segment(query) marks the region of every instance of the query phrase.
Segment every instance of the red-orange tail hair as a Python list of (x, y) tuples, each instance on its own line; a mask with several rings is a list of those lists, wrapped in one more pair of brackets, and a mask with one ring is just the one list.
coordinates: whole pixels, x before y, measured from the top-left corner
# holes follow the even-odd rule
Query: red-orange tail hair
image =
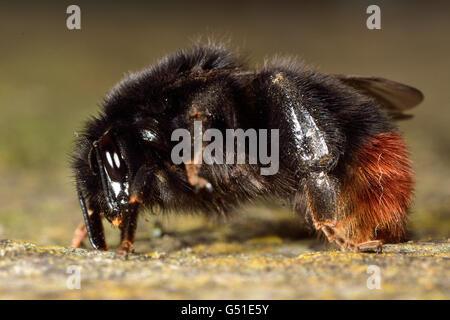
[(406, 231), (407, 211), (412, 199), (413, 185), (413, 173), (408, 151), (403, 139), (398, 133), (383, 133), (371, 136), (370, 140), (356, 153), (356, 161), (352, 167), (354, 174), (346, 180), (342, 189), (341, 198), (344, 218), (337, 224), (356, 244), (372, 240), (380, 240), (384, 242), (398, 242), (404, 239)]

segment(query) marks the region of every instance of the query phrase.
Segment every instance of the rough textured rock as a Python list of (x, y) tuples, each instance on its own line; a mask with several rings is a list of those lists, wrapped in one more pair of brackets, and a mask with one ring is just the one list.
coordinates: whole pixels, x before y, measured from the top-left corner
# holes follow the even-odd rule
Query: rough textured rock
[[(385, 245), (381, 254), (363, 254), (347, 253), (331, 250), (324, 251), (315, 241), (283, 239), (277, 236), (268, 236), (239, 241), (233, 241), (216, 239), (200, 244), (190, 243), (176, 237), (166, 235), (154, 241), (154, 245), (164, 251), (146, 251), (123, 258), (112, 252), (107, 252), (51, 246), (46, 247), (24, 242), (5, 240), (0, 241), (0, 298), (93, 298), (196, 299), (200, 298), (207, 299), (249, 298), (256, 299), (345, 299), (349, 298), (368, 299), (408, 299), (413, 298), (450, 299), (450, 244), (449, 240), (411, 242), (395, 245)], [(380, 289), (369, 289), (367, 284), (371, 264), (380, 268)], [(80, 267), (81, 289), (68, 289), (67, 282), (71, 283), (70, 266)]]

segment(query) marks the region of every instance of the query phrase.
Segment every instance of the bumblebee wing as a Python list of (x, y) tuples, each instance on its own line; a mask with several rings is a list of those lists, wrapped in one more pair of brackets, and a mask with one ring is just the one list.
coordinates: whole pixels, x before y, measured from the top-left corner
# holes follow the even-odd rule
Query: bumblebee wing
[(385, 109), (392, 118), (397, 120), (410, 118), (413, 116), (403, 112), (410, 109), (421, 103), (424, 97), (421, 91), (410, 86), (386, 79), (377, 77), (367, 77), (356, 75), (337, 75), (335, 76), (345, 84), (350, 86), (364, 94), (373, 98), (379, 103), (381, 107)]

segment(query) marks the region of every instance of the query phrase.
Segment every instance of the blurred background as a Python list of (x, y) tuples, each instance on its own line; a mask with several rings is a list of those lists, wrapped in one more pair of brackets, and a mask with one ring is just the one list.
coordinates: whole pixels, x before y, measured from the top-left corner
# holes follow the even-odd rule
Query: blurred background
[[(0, 3), (0, 238), (27, 240), (46, 245), (68, 245), (81, 216), (68, 163), (75, 133), (81, 128), (83, 121), (96, 112), (103, 97), (125, 72), (138, 70), (154, 62), (162, 56), (189, 45), (195, 38), (213, 36), (217, 39), (231, 39), (231, 47), (247, 52), (253, 65), (261, 65), (265, 57), (280, 53), (299, 56), (323, 72), (381, 76), (417, 87), (425, 94), (425, 102), (413, 111), (414, 119), (400, 123), (411, 151), (417, 176), (416, 196), (410, 221), (411, 237), (415, 239), (447, 238), (450, 231), (450, 110), (450, 44), (448, 40), (450, 3), (434, 1), (375, 1), (381, 8), (381, 30), (367, 30), (366, 25), (366, 9), (374, 1), (317, 1), (292, 3), (253, 1), (200, 2), (184, 1), (104, 1), (97, 3), (82, 1)], [(279, 218), (294, 226), (300, 223), (286, 208), (261, 206), (243, 209), (240, 219), (266, 219), (276, 225)], [(200, 227), (213, 223), (202, 218), (170, 216), (158, 219), (166, 232)], [(70, 31), (66, 27), (66, 7), (74, 3), (81, 7), (81, 30)], [(140, 236), (147, 239), (152, 233), (154, 221), (148, 214), (139, 225)], [(117, 241), (118, 234), (108, 229), (109, 237)]]

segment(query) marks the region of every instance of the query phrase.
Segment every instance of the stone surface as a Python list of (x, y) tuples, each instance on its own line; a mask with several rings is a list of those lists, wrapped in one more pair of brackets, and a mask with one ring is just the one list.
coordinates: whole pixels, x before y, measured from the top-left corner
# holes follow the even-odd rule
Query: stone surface
[[(345, 299), (353, 298), (364, 299), (450, 299), (450, 244), (449, 240), (435, 241), (421, 241), (385, 246), (382, 254), (366, 254), (345, 253), (331, 249), (325, 250), (314, 240), (292, 240), (275, 236), (267, 236), (238, 241), (223, 240), (211, 238), (203, 243), (190, 242), (182, 237), (165, 235), (161, 238), (152, 240), (152, 245), (163, 250), (158, 251), (152, 250), (130, 255), (126, 258), (118, 256), (112, 251), (107, 252), (52, 246), (41, 246), (30, 243), (5, 240), (0, 241), (0, 298), (77, 298), (90, 299), (94, 298), (185, 299)], [(368, 289), (367, 281), (378, 266), (380, 274), (380, 289)], [(74, 283), (70, 271), (79, 268), (81, 289), (68, 289)]]

